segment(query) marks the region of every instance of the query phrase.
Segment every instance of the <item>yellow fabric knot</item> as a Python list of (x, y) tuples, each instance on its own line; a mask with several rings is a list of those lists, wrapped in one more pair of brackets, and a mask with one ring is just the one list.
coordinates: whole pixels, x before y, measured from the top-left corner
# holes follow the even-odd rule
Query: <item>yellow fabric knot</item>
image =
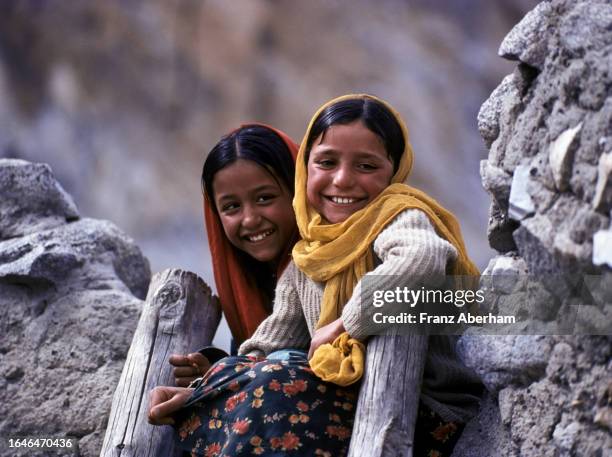
[(365, 346), (358, 339), (351, 338), (349, 334), (345, 332), (335, 339), (333, 343), (324, 344), (318, 347), (310, 361), (310, 365), (314, 373), (320, 378), (325, 381), (331, 382), (341, 386), (347, 386), (356, 382), (362, 377), (364, 369), (364, 362)]

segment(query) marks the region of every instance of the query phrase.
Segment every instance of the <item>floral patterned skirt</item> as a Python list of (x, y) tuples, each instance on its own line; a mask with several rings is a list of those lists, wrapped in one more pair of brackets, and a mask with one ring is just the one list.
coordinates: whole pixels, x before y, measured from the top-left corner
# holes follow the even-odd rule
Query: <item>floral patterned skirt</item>
[(194, 456), (238, 456), (242, 455), (277, 456), (319, 456), (336, 457), (346, 455), (348, 451), (356, 403), (358, 384), (347, 388), (322, 381), (311, 371), (304, 351), (284, 350), (270, 354), (267, 359), (259, 360), (245, 356), (235, 356), (222, 359), (213, 366), (179, 414), (175, 416), (178, 439), (182, 449)]

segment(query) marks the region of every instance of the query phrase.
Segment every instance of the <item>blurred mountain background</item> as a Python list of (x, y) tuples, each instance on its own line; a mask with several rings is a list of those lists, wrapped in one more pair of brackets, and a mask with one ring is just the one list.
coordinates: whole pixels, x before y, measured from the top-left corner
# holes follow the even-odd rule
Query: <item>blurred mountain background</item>
[[(201, 208), (200, 173), (206, 154), (222, 135), (244, 122), (259, 121), (276, 126), (300, 141), (311, 115), (325, 100), (350, 92), (370, 92), (391, 102), (407, 120), (415, 153), (415, 165), (410, 183), (431, 194), (460, 217), (469, 251), (482, 269), (492, 255), (485, 237), (489, 200), (480, 184), (479, 161), (488, 155), (476, 126), (478, 108), (514, 65), (497, 57), (497, 47), (509, 30), (538, 2), (534, 0), (313, 0), (306, 2), (283, 0), (142, 0), (67, 2), (56, 0), (12, 0), (0, 5), (0, 156), (48, 163), (84, 216), (111, 220), (133, 237), (149, 259), (153, 273), (172, 266), (197, 272), (214, 288)], [(217, 343), (227, 347), (227, 330)]]

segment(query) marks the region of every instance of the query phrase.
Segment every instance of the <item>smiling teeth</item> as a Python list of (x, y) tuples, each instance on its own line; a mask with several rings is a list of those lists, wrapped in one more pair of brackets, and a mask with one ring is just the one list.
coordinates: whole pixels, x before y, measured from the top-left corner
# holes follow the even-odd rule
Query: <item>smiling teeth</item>
[(335, 197), (331, 197), (331, 199), (334, 203), (341, 204), (349, 204), (354, 202), (358, 199), (351, 198)]
[(248, 236), (249, 241), (254, 242), (259, 241), (265, 238), (274, 232), (272, 231), (274, 230), (270, 230), (263, 233), (253, 236)]

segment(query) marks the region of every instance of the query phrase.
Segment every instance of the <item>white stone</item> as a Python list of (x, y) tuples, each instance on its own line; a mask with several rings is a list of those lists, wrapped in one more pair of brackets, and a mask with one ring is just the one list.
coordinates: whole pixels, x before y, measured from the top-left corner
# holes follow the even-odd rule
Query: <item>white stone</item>
[(571, 154), (568, 153), (571, 145), (576, 135), (582, 127), (582, 122), (574, 127), (566, 130), (558, 136), (556, 140), (551, 143), (549, 150), (549, 160), (556, 188), (562, 191), (567, 190), (570, 175), (571, 163)]
[(595, 265), (602, 265), (606, 264), (610, 267), (612, 267), (612, 230), (600, 230), (593, 235), (593, 258), (592, 260)]
[(598, 166), (598, 175), (594, 199), (593, 200), (593, 206), (596, 210), (601, 208), (606, 204), (610, 205), (610, 202), (605, 199), (610, 198), (607, 191), (610, 181), (610, 176), (612, 172), (612, 152), (600, 155)]
[(499, 256), (495, 258), (496, 261), (492, 269), (492, 275), (501, 274), (514, 274), (514, 275), (527, 273), (527, 266), (523, 258), (515, 256)]
[(574, 445), (577, 436), (580, 430), (580, 426), (577, 422), (573, 422), (565, 426), (561, 423), (558, 424), (553, 432), (553, 437), (554, 441), (558, 444), (560, 448), (566, 451), (570, 451)]
[(519, 221), (532, 214), (535, 212), (535, 207), (532, 199), (527, 190), (527, 186), (530, 176), (530, 171), (531, 167), (528, 165), (520, 165), (515, 168), (510, 191), (509, 204), (509, 209), (508, 214), (510, 218)]

